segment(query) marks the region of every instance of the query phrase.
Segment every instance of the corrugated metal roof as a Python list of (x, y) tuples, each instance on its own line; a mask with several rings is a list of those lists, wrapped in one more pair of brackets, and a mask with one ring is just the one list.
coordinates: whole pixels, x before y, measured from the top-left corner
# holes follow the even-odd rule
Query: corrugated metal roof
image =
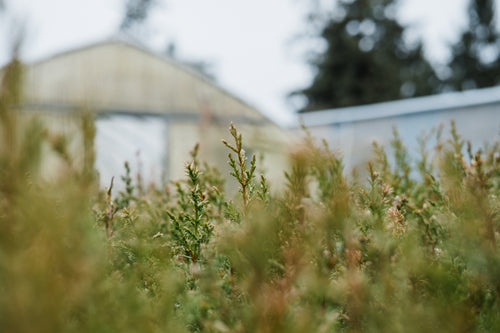
[(309, 112), (297, 115), (297, 121), (295, 126), (299, 126), (302, 120), (304, 125), (311, 126), (332, 125), (352, 122), (373, 120), (392, 117), (454, 109), (459, 109), (467, 107), (500, 103), (500, 86), (497, 87), (469, 90), (461, 92), (453, 92), (436, 95), (386, 102), (357, 106)]

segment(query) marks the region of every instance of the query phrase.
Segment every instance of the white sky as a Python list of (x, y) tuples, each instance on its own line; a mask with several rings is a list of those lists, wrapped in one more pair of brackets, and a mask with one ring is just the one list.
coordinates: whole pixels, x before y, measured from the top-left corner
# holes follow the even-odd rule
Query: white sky
[[(309, 0), (157, 0), (166, 4), (157, 7), (148, 28), (151, 38), (147, 43), (157, 50), (162, 50), (170, 42), (175, 42), (179, 59), (206, 61), (213, 64), (213, 71), (220, 85), (260, 109), (273, 119), (286, 124), (291, 118), (293, 107), (284, 100), (289, 91), (307, 86), (312, 78), (311, 70), (305, 62), (305, 52), (316, 45), (311, 43), (294, 42), (295, 37), (304, 31), (304, 20)], [(6, 0), (10, 15), (0, 23), (0, 50), (6, 50), (5, 33), (13, 20), (25, 23), (26, 37), (23, 55), (25, 59), (32, 60), (112, 36), (118, 27), (122, 17), (124, 0)], [(465, 11), (468, 0), (401, 0), (399, 15), (400, 21), (413, 27), (413, 34), (423, 38), (427, 54), (435, 61), (445, 61), (447, 56), (446, 45), (455, 41), (461, 28), (465, 27)], [(6, 61), (6, 52), (0, 52), (0, 64)], [(497, 8), (500, 13), (500, 0), (497, 0)]]

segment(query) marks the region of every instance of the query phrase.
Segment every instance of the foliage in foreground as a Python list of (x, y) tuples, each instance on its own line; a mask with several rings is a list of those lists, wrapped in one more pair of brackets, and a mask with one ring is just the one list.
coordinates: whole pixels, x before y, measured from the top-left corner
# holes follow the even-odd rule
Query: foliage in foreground
[[(241, 136), (233, 126), (230, 130), (235, 142), (227, 142), (229, 162), (241, 191), (229, 199), (224, 192), (224, 176), (198, 159), (196, 146), (186, 167), (186, 179), (167, 184), (164, 188), (145, 188), (135, 182), (128, 168), (124, 176), (125, 190), (112, 196), (112, 185), (96, 199), (91, 157), (79, 168), (68, 162), (66, 169), (51, 181), (44, 181), (37, 172), (43, 144), (67, 157), (61, 140), (52, 141), (36, 120), (20, 125), (15, 112), (5, 104), (17, 98), (15, 93), (3, 91), (0, 104), (2, 145), (0, 152), (0, 326), (4, 332), (284, 332), (500, 332), (500, 259), (498, 245), (500, 174), (500, 147), (496, 142), (483, 151), (473, 151), (452, 128), (451, 140), (439, 140), (431, 159), (422, 141), (422, 156), (414, 169), (397, 134), (393, 142), (394, 164), (379, 145), (374, 147), (375, 156), (367, 166), (367, 180), (344, 176), (341, 158), (324, 145), (317, 147), (310, 138), (291, 157), (292, 162), (283, 188), (270, 191), (265, 177), (257, 177), (255, 159), (247, 161)], [(86, 117), (81, 119), (88, 156), (92, 156), (93, 131)], [(15, 62), (9, 70), (17, 71)]]

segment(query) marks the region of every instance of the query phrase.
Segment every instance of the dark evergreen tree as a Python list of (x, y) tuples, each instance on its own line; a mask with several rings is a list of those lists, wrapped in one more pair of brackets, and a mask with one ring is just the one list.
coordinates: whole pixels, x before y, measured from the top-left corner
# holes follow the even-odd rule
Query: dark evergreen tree
[(147, 18), (152, 7), (154, 3), (154, 0), (127, 0), (126, 3), (125, 13), (120, 26), (120, 31), (128, 31), (136, 25), (143, 23)]
[(474, 88), (482, 88), (500, 84), (500, 37), (496, 28), (494, 10), (494, 0), (471, 0), (468, 9), (468, 29), (462, 34), (461, 38), (452, 48), (453, 54), (452, 59), (449, 65), (452, 74), (449, 82), (453, 90), (464, 90)]
[(422, 47), (420, 41), (411, 45), (404, 40), (404, 28), (395, 19), (395, 0), (341, 0), (337, 6), (336, 15), (328, 19), (320, 36), (327, 42), (326, 51), (313, 59), (312, 64), (316, 71), (316, 75), (310, 87), (294, 93), (305, 96), (307, 100), (305, 111), (328, 108), (350, 106), (424, 95), (438, 92), (439, 82), (432, 68), (422, 55)]

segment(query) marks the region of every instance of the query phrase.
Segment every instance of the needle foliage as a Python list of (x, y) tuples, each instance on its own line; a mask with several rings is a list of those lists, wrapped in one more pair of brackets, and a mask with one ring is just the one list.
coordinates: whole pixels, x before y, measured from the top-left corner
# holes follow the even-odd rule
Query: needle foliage
[[(343, 170), (342, 156), (325, 145), (316, 145), (310, 137), (292, 155), (285, 185), (279, 188), (256, 175), (256, 159), (246, 160), (243, 138), (234, 125), (229, 129), (235, 143), (227, 143), (229, 163), (239, 188), (232, 197), (224, 193), (225, 175), (199, 160), (196, 146), (186, 166), (186, 177), (161, 187), (143, 187), (126, 165), (124, 192), (113, 194), (112, 181), (107, 190), (98, 194), (90, 156), (79, 166), (74, 162), (64, 163), (54, 179), (46, 180), (39, 168), (48, 149), (68, 162), (64, 140), (52, 140), (39, 119), (22, 117), (13, 107), (19, 102), (18, 79), (23, 69), (16, 60), (4, 70), (0, 102), (0, 327), (3, 332), (428, 332), (500, 332), (500, 258), (499, 245), (500, 145), (494, 142), (476, 151), (452, 128), (449, 141), (438, 135), (436, 146), (430, 153), (422, 137), (421, 158), (413, 164), (396, 132), (391, 148), (374, 146), (374, 156), (366, 166), (367, 179), (352, 177)], [(80, 118), (87, 156), (92, 152), (93, 129), (87, 115)], [(386, 155), (393, 150), (394, 158)]]

